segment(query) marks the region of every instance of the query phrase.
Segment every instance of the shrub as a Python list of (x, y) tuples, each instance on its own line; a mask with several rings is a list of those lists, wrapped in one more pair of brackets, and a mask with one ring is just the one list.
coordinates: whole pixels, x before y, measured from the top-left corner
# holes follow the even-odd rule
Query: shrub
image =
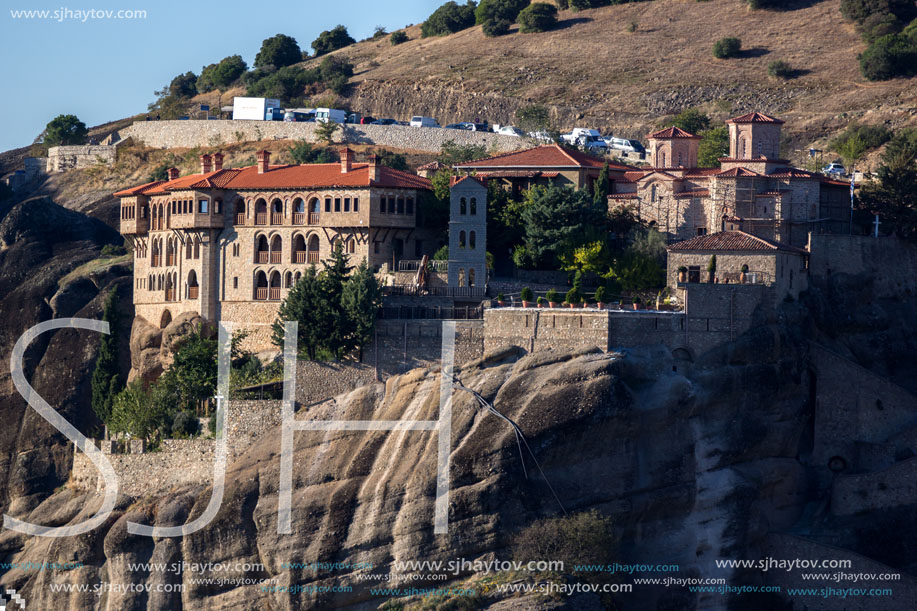
[(374, 40), (381, 38), (389, 34), (383, 26), (376, 26), (373, 33), (372, 38)]
[(690, 108), (682, 111), (668, 124), (677, 127), (696, 135), (710, 128), (710, 121), (709, 116), (697, 109)]
[(505, 295), (501, 292), (502, 293), (498, 293), (496, 297), (496, 300), (500, 302), (505, 301)]
[(874, 149), (879, 147), (890, 139), (892, 135), (891, 131), (882, 125), (864, 125), (853, 123), (846, 128), (842, 133), (830, 141), (829, 146), (831, 150), (837, 151), (844, 147), (847, 142), (854, 138), (859, 138), (867, 149)]
[(450, 0), (434, 11), (421, 26), (422, 37), (443, 36), (469, 28), (475, 24), (475, 10), (476, 4), (471, 0), (464, 5), (459, 5), (455, 0)]
[(106, 257), (113, 257), (122, 256), (127, 254), (127, 250), (124, 245), (119, 245), (107, 244), (102, 247), (100, 252), (101, 256)]
[(745, 0), (751, 9), (771, 9), (778, 10), (790, 7), (796, 4), (797, 0)]
[(545, 296), (548, 302), (556, 303), (558, 300), (558, 294), (556, 290), (552, 288), (548, 290)]
[(577, 289), (574, 287), (569, 290), (566, 294), (565, 299), (566, 303), (571, 304), (579, 303), (580, 299), (580, 295)]
[(443, 245), (433, 255), (432, 259), (435, 260), (445, 261), (449, 259), (449, 252), (448, 245)]
[(169, 86), (169, 94), (179, 98), (188, 98), (197, 94), (198, 90), (196, 85), (198, 78), (193, 72), (189, 71), (173, 78)]
[(397, 31), (392, 33), (390, 37), (390, 41), (393, 46), (401, 44), (408, 41), (409, 39), (407, 35), (404, 31)]
[(263, 40), (261, 48), (256, 56), (254, 66), (257, 68), (268, 66), (274, 66), (278, 68), (291, 65), (302, 61), (302, 53), (298, 44), (294, 38), (282, 34), (278, 34), (273, 37)]
[(515, 111), (515, 115), (516, 125), (527, 132), (533, 132), (550, 129), (551, 125), (549, 109), (545, 105), (534, 103), (521, 107)]
[(557, 9), (554, 5), (542, 2), (535, 2), (522, 10), (518, 15), (517, 19), (520, 25), (520, 32), (525, 33), (532, 33), (543, 32), (554, 28), (557, 23)]
[(320, 56), (350, 45), (356, 42), (349, 34), (345, 26), (338, 25), (332, 29), (321, 32), (317, 38), (311, 43), (315, 56)]
[(606, 290), (604, 286), (599, 286), (595, 292), (594, 298), (596, 302), (603, 303), (606, 301)]
[(298, 140), (289, 150), (293, 163), (300, 164), (333, 163), (339, 161), (338, 155), (332, 148), (318, 148), (313, 146), (313, 144), (305, 140)]
[(701, 167), (716, 167), (719, 163), (718, 159), (727, 156), (729, 151), (728, 132), (728, 128), (724, 126), (708, 130), (703, 132), (701, 141), (698, 146), (698, 165)]
[(337, 56), (324, 57), (319, 67), (319, 72), (322, 82), (336, 93), (340, 94), (344, 92), (347, 86), (349, 78), (354, 74), (354, 67), (346, 58)]
[(483, 25), (490, 21), (506, 20), (511, 23), (516, 21), (518, 15), (528, 5), (528, 0), (481, 0), (475, 11), (475, 22), (479, 25)]
[(246, 72), (247, 66), (243, 59), (238, 55), (233, 55), (225, 58), (218, 63), (208, 65), (202, 68), (201, 74), (196, 81), (197, 90), (201, 92), (205, 92), (217, 89), (223, 89), (227, 88), (234, 83)]
[(546, 302), (545, 298), (541, 296), (539, 296), (536, 301), (536, 302), (539, 306), (543, 306)]
[(636, 32), (639, 28), (639, 24), (635, 21), (630, 21), (625, 29), (629, 32), (632, 33)]
[(725, 37), (716, 42), (713, 47), (713, 54), (716, 58), (725, 59), (735, 57), (738, 55), (741, 49), (741, 43), (740, 39), (733, 37)]
[(198, 434), (200, 430), (200, 423), (195, 413), (191, 411), (185, 410), (176, 414), (172, 422), (171, 431), (172, 438), (187, 438), (192, 437)]
[(784, 79), (788, 78), (791, 74), (792, 70), (788, 62), (781, 60), (776, 60), (769, 63), (768, 68), (768, 74), (771, 76)]
[[(870, 80), (886, 80), (897, 77), (905, 77), (914, 75), (917, 70), (917, 41), (902, 33), (882, 36), (876, 39), (859, 57), (861, 71), (864, 77)], [(917, 33), (917, 26), (913, 32)], [(912, 38), (917, 39), (917, 35)]]
[[(585, 10), (605, 6), (612, 4), (612, 0), (568, 0), (567, 4), (573, 11)], [(618, 0), (614, 3), (620, 3)]]
[(716, 256), (714, 253), (710, 258), (708, 262), (707, 269), (708, 272), (715, 272), (717, 268), (717, 261)]
[(247, 89), (248, 95), (258, 97), (266, 97), (282, 99), (291, 99), (302, 95), (307, 85), (318, 82), (322, 79), (319, 69), (304, 70), (294, 66), (289, 66), (274, 70), (257, 70), (250, 73), (247, 79), (249, 83)]
[(496, 20), (491, 20), (485, 21), (482, 27), (482, 32), (489, 37), (495, 37), (507, 35), (512, 24), (509, 20), (503, 19), (498, 19)]
[(530, 287), (524, 287), (520, 294), (520, 298), (524, 301), (533, 301), (533, 293)]
[(514, 559), (524, 562), (548, 558), (562, 561), (567, 570), (572, 572), (572, 567), (576, 564), (606, 563), (614, 557), (615, 545), (611, 519), (595, 510), (564, 517), (539, 520), (522, 530), (514, 539), (512, 547)]

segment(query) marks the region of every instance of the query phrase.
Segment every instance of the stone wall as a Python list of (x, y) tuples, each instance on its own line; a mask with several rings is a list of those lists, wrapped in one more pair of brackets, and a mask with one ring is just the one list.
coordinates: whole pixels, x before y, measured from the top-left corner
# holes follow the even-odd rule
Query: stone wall
[(887, 468), (875, 473), (840, 475), (834, 480), (831, 497), (831, 512), (836, 515), (850, 515), (882, 508), (889, 508), (912, 505), (917, 492), (917, 457), (912, 458), (894, 464)]
[[(316, 123), (270, 121), (272, 122), (219, 120), (205, 121), (176, 120), (172, 121), (138, 121), (121, 132), (122, 138), (132, 137), (134, 141), (155, 148), (168, 148), (213, 147), (229, 143), (248, 141), (302, 139), (315, 142)], [(445, 141), (452, 140), (459, 144), (472, 145), (485, 145), (489, 151), (504, 152), (528, 147), (524, 139), (487, 132), (476, 132), (437, 128), (414, 128), (407, 126), (347, 125), (335, 135), (337, 141), (352, 144), (365, 144), (435, 152), (439, 152)]]
[(297, 369), (296, 400), (302, 406), (307, 406), (318, 403), (377, 381), (376, 369), (372, 365), (349, 362), (344, 363), (328, 362), (298, 361)]
[(75, 146), (64, 146), (52, 147), (48, 150), (47, 173), (63, 172), (72, 169), (91, 167), (101, 164), (112, 166), (116, 158), (116, 147), (100, 145), (79, 145)]
[(809, 275), (827, 277), (833, 273), (866, 274), (872, 278), (873, 288), (877, 297), (897, 297), (908, 291), (917, 290), (917, 248), (894, 237), (884, 237), (876, 238), (865, 236), (811, 234), (808, 248), (810, 252)]
[[(377, 369), (381, 379), (419, 367), (437, 365), (441, 362), (442, 348), (442, 320), (415, 320), (393, 321), (379, 321), (373, 343), (364, 350), (362, 362)], [(478, 320), (456, 320), (455, 361), (457, 366), (481, 357), (484, 351), (484, 321)]]

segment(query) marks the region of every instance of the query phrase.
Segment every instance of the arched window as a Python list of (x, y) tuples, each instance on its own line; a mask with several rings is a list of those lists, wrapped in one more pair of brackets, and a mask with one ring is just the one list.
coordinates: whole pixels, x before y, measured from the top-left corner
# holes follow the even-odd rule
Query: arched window
[(306, 221), (306, 208), (305, 203), (302, 198), (295, 198), (293, 202), (293, 224), (304, 224)]
[(655, 184), (651, 185), (651, 202), (656, 202), (657, 198), (657, 186), (658, 185)]
[(281, 280), (281, 276), (280, 272), (275, 270), (271, 273), (270, 280), (270, 287), (269, 300), (280, 300)]
[(466, 246), (466, 235), (465, 231), (460, 231), (459, 236), (459, 248), (465, 248)]
[(268, 300), (268, 281), (265, 272), (260, 270), (255, 273), (255, 300)]
[(187, 288), (187, 299), (197, 299), (199, 295), (199, 287), (195, 270), (190, 270), (188, 275)]
[(475, 270), (474, 268), (470, 268), (468, 274), (468, 286), (471, 287), (475, 286)]
[(468, 245), (469, 249), (474, 250), (476, 247), (476, 232), (472, 230), (469, 234), (469, 240)]
[(666, 154), (667, 153), (663, 152), (661, 154), (661, 167), (665, 168), (666, 167)]
[(300, 234), (294, 235), (291, 256), (291, 263), (306, 263), (306, 246), (304, 237)]
[(476, 198), (472, 197), (470, 200), (470, 215), (476, 215), (477, 209), (477, 205)]
[(292, 273), (288, 271), (287, 271), (284, 276), (284, 288), (288, 288), (287, 289), (291, 288), (292, 284)]
[(283, 219), (284, 213), (282, 200), (278, 199), (274, 199), (272, 202), (272, 209), (271, 224), (279, 225), (283, 223)]
[(246, 210), (246, 206), (243, 199), (239, 199), (234, 203), (235, 221), (235, 225), (245, 225)]
[(320, 202), (318, 198), (314, 197), (310, 201), (309, 212), (316, 213), (316, 214), (320, 212)]
[(355, 252), (355, 241), (353, 238), (349, 238), (351, 239), (348, 239), (345, 245), (345, 251), (349, 254), (354, 254)]
[(192, 241), (189, 236), (186, 242), (186, 251), (185, 256), (186, 260), (192, 259), (193, 253), (193, 248)]
[(307, 262), (311, 264), (318, 263), (319, 261), (319, 247), (320, 249), (319, 239), (317, 235), (313, 234), (308, 241), (308, 255)]
[(299, 281), (301, 278), (301, 272), (298, 272), (298, 271), (294, 274), (293, 279), (294, 284), (299, 282)]
[(194, 259), (200, 259), (201, 249), (201, 241), (199, 236), (195, 236), (194, 240), (193, 249), (193, 255)]
[(259, 198), (255, 203), (255, 225), (266, 225), (268, 221), (268, 217), (267, 202), (263, 198)]
[(460, 268), (459, 270), (458, 279), (458, 286), (460, 287), (464, 287), (465, 285), (465, 272), (464, 268)]
[(270, 258), (272, 263), (281, 263), (282, 243), (282, 239), (280, 235), (276, 235), (271, 239), (270, 250), (271, 256)]
[(255, 246), (254, 263), (268, 263), (270, 250), (268, 243), (267, 237), (260, 233), (255, 239)]
[(466, 198), (462, 197), (460, 200), (459, 212), (462, 216), (467, 214), (467, 205)]

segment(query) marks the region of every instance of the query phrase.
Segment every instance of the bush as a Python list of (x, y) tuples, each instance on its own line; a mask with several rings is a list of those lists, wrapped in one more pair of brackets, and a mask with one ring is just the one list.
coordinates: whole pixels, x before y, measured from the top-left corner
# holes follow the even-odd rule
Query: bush
[(172, 438), (189, 438), (197, 435), (200, 431), (200, 423), (198, 418), (194, 412), (185, 410), (176, 414), (172, 422), (171, 431)]
[(891, 15), (906, 23), (917, 17), (913, 2), (909, 0), (842, 0), (840, 9), (842, 14), (845, 18), (858, 24), (862, 24), (871, 17), (877, 15), (881, 16)]
[(543, 306), (546, 302), (545, 298), (541, 296), (539, 296), (536, 301), (536, 302), (539, 306)]
[(197, 78), (196, 85), (198, 91), (205, 92), (217, 89), (225, 89), (233, 84), (246, 72), (247, 66), (243, 59), (238, 55), (234, 55), (225, 58), (218, 63), (209, 65), (202, 68), (201, 75)]
[(740, 39), (733, 37), (725, 37), (716, 42), (713, 47), (713, 54), (716, 58), (725, 59), (735, 57), (738, 55), (741, 49), (741, 43)]
[(499, 302), (505, 301), (505, 297), (503, 293), (498, 293), (496, 297), (496, 300)]
[(392, 33), (390, 37), (390, 41), (393, 46), (401, 44), (408, 41), (409, 39), (407, 35), (404, 31), (397, 31)]
[(169, 94), (179, 98), (188, 98), (197, 94), (198, 90), (196, 85), (198, 78), (193, 72), (189, 71), (173, 78), (169, 86)]
[(791, 7), (796, 4), (798, 0), (745, 0), (751, 9), (771, 9), (778, 10)]
[[(861, 71), (864, 77), (872, 81), (885, 80), (897, 77), (908, 77), (917, 73), (917, 36), (910, 37), (903, 33), (882, 36), (876, 39), (859, 57)], [(914, 30), (917, 35), (917, 25)], [(905, 32), (911, 29), (910, 25)]]
[(337, 25), (333, 29), (321, 32), (317, 38), (311, 43), (315, 56), (320, 56), (350, 45), (356, 42), (349, 34), (345, 26), (341, 25)]
[(476, 24), (483, 25), (490, 21), (494, 21), (505, 20), (511, 23), (515, 21), (520, 13), (528, 5), (528, 0), (481, 0), (475, 11), (475, 16)]
[(594, 298), (596, 302), (601, 303), (605, 303), (607, 295), (606, 294), (606, 290), (604, 286), (599, 286), (595, 292)]
[(566, 303), (571, 304), (575, 304), (580, 302), (581, 297), (578, 290), (574, 287), (569, 290), (566, 294), (565, 299)]
[(710, 118), (704, 113), (696, 109), (690, 108), (682, 111), (668, 124), (680, 128), (693, 134), (697, 135), (710, 128)]
[(381, 38), (389, 34), (388, 33), (384, 26), (376, 26), (373, 33), (372, 38), (374, 40)]
[(249, 83), (247, 89), (247, 94), (256, 97), (265, 97), (283, 99), (291, 99), (302, 96), (307, 85), (321, 81), (322, 77), (319, 69), (306, 70), (293, 66), (288, 66), (277, 70), (257, 70), (249, 74)]
[(336, 93), (341, 94), (345, 91), (350, 77), (353, 76), (354, 70), (353, 65), (346, 58), (337, 56), (330, 56), (323, 59), (319, 67), (319, 72), (322, 82)]
[(291, 65), (302, 61), (302, 53), (298, 44), (294, 38), (282, 34), (278, 34), (273, 37), (263, 40), (261, 48), (256, 56), (254, 66), (257, 68), (268, 66), (274, 66), (279, 68)]
[(422, 37), (443, 36), (469, 28), (475, 24), (475, 10), (476, 4), (471, 0), (464, 5), (459, 5), (455, 0), (450, 0), (434, 11), (421, 26)]
[(533, 33), (542, 32), (553, 29), (557, 23), (557, 9), (554, 5), (541, 2), (535, 2), (522, 10), (518, 15), (517, 19), (520, 25), (520, 32), (525, 33)]
[(776, 60), (769, 63), (768, 68), (768, 74), (771, 76), (784, 79), (788, 78), (791, 74), (792, 70), (788, 62), (781, 60)]
[(636, 32), (639, 28), (639, 24), (635, 21), (630, 21), (625, 29), (629, 32), (632, 33)]
[(447, 261), (449, 258), (449, 252), (448, 245), (443, 245), (435, 252), (432, 258), (434, 260)]
[(882, 125), (864, 125), (853, 123), (846, 128), (842, 133), (829, 142), (829, 149), (837, 151), (845, 147), (846, 143), (853, 138), (859, 138), (868, 150), (877, 148), (888, 141), (892, 136), (891, 131)]
[(567, 0), (567, 4), (569, 8), (575, 11), (584, 10), (606, 6), (613, 4), (618, 4), (623, 3), (622, 0)]
[(314, 147), (312, 143), (304, 140), (299, 140), (289, 150), (292, 159), (295, 164), (310, 164), (333, 163), (339, 161), (339, 157), (336, 151), (330, 148), (322, 148)]
[(514, 559), (524, 562), (543, 559), (561, 560), (567, 571), (572, 573), (573, 565), (604, 564), (614, 557), (615, 545), (611, 519), (594, 510), (560, 518), (539, 520), (522, 530), (515, 538), (512, 546)]
[(106, 257), (115, 257), (122, 256), (127, 254), (127, 248), (123, 245), (119, 245), (107, 244), (102, 247), (100, 252), (101, 256)]
[(496, 20), (491, 20), (485, 21), (482, 27), (482, 32), (489, 37), (496, 37), (508, 34), (512, 24), (509, 20), (503, 19), (498, 19)]
[(728, 156), (729, 149), (728, 134), (728, 128), (724, 126), (708, 130), (702, 133), (702, 139), (698, 146), (698, 163), (699, 167), (716, 167), (719, 163), (719, 158)]
[(523, 301), (533, 301), (533, 293), (531, 287), (525, 287), (521, 290), (520, 297)]
[(556, 303), (558, 300), (558, 294), (556, 290), (552, 288), (548, 290), (545, 296), (548, 302)]

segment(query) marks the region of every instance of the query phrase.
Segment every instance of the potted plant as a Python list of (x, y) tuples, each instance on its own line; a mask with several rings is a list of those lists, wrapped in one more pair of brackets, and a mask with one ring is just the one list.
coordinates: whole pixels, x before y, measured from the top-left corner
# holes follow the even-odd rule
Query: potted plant
[(520, 295), (522, 302), (522, 306), (525, 308), (530, 307), (531, 302), (534, 300), (532, 289), (528, 287), (524, 287), (521, 292)]
[(748, 266), (747, 264), (743, 264), (741, 268), (740, 277), (740, 283), (745, 284), (747, 280), (747, 274), (749, 270)]
[(633, 309), (636, 310), (640, 310), (642, 301), (640, 297), (636, 296), (633, 300)]
[(536, 301), (538, 309), (539, 308), (544, 308), (546, 303), (545, 297), (539, 296)]
[(577, 289), (574, 287), (569, 290), (566, 294), (566, 302), (570, 308), (575, 308), (579, 302), (579, 295)]
[(686, 266), (683, 265), (678, 267), (678, 283), (685, 283), (687, 277), (686, 275), (688, 271)]
[(715, 275), (717, 267), (716, 255), (714, 253), (710, 258), (707, 265), (708, 279), (708, 283), (714, 283), (715, 279)]
[(546, 299), (548, 303), (549, 308), (555, 308), (558, 302), (558, 295), (556, 290), (552, 288), (547, 291), (546, 295)]
[(499, 307), (503, 307), (505, 303), (505, 298), (503, 293), (499, 293), (496, 297), (497, 302)]
[(580, 301), (581, 303), (581, 307), (585, 309), (586, 308), (588, 307), (588, 299), (585, 297), (581, 297)]
[(605, 304), (606, 291), (604, 286), (599, 286), (595, 292), (594, 298), (597, 304), (598, 309), (603, 309)]

